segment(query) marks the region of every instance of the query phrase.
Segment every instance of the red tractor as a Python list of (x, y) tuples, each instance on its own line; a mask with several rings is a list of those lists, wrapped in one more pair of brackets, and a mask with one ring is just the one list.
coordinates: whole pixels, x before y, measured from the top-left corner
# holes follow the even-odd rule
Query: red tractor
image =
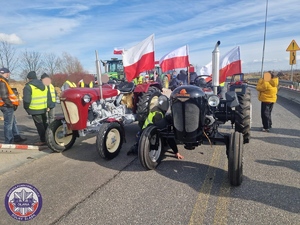
[(141, 127), (146, 118), (151, 107), (155, 105), (159, 96), (161, 95), (161, 90), (157, 82), (134, 85), (134, 83), (125, 81), (116, 86), (113, 84), (108, 84), (108, 76), (102, 76), (105, 80), (104, 84), (96, 88), (71, 88), (66, 90), (61, 93), (60, 100), (63, 116), (59, 117), (48, 126), (46, 133), (46, 141), (49, 148), (56, 152), (61, 152), (71, 148), (75, 142), (76, 138), (85, 136), (90, 133), (96, 133), (97, 137), (96, 142), (96, 148), (102, 158), (111, 159), (118, 155), (125, 139), (124, 125), (137, 121)]

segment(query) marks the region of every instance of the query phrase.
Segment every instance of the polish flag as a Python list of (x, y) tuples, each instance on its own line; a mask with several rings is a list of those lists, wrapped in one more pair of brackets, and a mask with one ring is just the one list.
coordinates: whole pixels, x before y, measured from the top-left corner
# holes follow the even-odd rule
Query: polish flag
[(139, 76), (140, 73), (148, 70), (152, 70), (155, 66), (154, 49), (154, 33), (147, 38), (138, 44), (133, 47), (123, 51), (123, 61), (124, 71), (126, 75), (127, 81), (130, 82), (135, 78)]
[[(240, 53), (240, 49), (238, 45), (237, 47), (235, 47), (224, 55), (220, 57), (220, 72), (219, 83), (222, 83), (226, 81), (226, 77), (230, 76), (234, 74), (241, 73), (241, 66)], [(211, 75), (212, 73), (212, 64), (210, 61), (210, 63), (200, 69), (200, 75)]]
[(123, 49), (119, 48), (114, 48), (113, 54), (122, 54), (123, 53)]
[(189, 62), (188, 54), (187, 45), (184, 46), (179, 48), (165, 55), (160, 59), (159, 63), (162, 70), (164, 72), (178, 68), (182, 68), (187, 67), (190, 65)]

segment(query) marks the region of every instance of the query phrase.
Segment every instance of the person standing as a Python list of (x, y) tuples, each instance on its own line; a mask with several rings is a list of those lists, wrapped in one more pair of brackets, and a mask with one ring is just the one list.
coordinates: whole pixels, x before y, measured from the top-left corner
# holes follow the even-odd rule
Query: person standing
[(41, 77), (41, 80), (42, 82), (46, 87), (49, 93), (48, 92), (48, 96), (50, 94), (51, 101), (51, 105), (49, 107), (50, 110), (46, 113), (47, 117), (47, 120), (48, 124), (52, 123), (54, 120), (55, 115), (55, 111), (56, 101), (57, 93), (51, 79), (48, 74), (44, 73), (43, 73)]
[(94, 86), (94, 82), (95, 78), (94, 80), (93, 76), (85, 74), (83, 77), (83, 79), (79, 81), (78, 86), (78, 87), (93, 88)]
[(75, 76), (71, 75), (69, 75), (68, 78), (64, 83), (61, 88), (61, 91), (68, 90), (66, 89), (72, 88), (76, 88), (77, 86), (75, 82)]
[(34, 144), (40, 146), (46, 144), (45, 139), (45, 134), (47, 127), (47, 119), (46, 112), (50, 110), (49, 107), (51, 104), (51, 99), (48, 91), (42, 81), (37, 79), (36, 71), (32, 71), (28, 73), (27, 78), (29, 80), (25, 85), (23, 92), (23, 104), (24, 108), (28, 114), (32, 116), (34, 122), (38, 132), (41, 141)]
[(265, 132), (269, 132), (272, 127), (272, 122), (271, 115), (273, 108), (274, 104), (277, 100), (278, 83), (279, 83), (278, 77), (273, 74), (275, 73), (269, 72), (271, 74), (271, 78), (270, 80), (265, 78), (260, 78), (257, 84), (256, 88), (259, 93), (258, 98), (260, 102), (261, 100), (261, 117), (263, 126), (262, 131)]
[(4, 132), (5, 144), (19, 143), (23, 142), (27, 140), (26, 138), (22, 138), (19, 131), (14, 113), (14, 112), (17, 108), (19, 105), (19, 101), (18, 97), (10, 86), (8, 82), (9, 77), (10, 73), (9, 69), (5, 68), (1, 68), (0, 71), (0, 110), (2, 111), (4, 119)]

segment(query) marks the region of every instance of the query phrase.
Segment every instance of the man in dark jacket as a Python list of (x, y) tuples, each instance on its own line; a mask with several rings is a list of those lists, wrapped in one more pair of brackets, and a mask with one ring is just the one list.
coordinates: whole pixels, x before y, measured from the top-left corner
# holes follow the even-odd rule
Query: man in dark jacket
[(25, 84), (23, 91), (23, 104), (24, 108), (28, 114), (32, 116), (40, 138), (40, 142), (34, 143), (37, 145), (46, 145), (45, 138), (45, 134), (47, 127), (47, 119), (46, 112), (50, 110), (49, 106), (51, 105), (51, 98), (50, 94), (45, 86), (42, 81), (37, 79), (36, 72), (32, 71), (28, 73), (27, 78), (30, 81)]
[(9, 84), (8, 81), (10, 75), (10, 71), (6, 68), (1, 68), (0, 71), (0, 110), (2, 111), (4, 119), (4, 132), (5, 144), (19, 143), (27, 140), (26, 138), (22, 138), (20, 135), (15, 117), (14, 112), (17, 108), (19, 104), (19, 100), (18, 97)]

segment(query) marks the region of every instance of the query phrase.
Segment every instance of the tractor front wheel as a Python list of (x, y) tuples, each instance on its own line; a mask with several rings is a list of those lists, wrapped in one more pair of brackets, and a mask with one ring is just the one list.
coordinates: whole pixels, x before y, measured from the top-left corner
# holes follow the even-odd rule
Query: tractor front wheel
[(113, 123), (106, 123), (102, 124), (97, 135), (96, 142), (96, 147), (98, 152), (100, 156), (101, 157), (109, 160), (115, 158), (119, 153), (123, 143), (123, 139), (124, 135), (123, 130), (120, 124), (116, 122), (111, 122)]
[(54, 120), (53, 122), (48, 125), (46, 132), (46, 142), (48, 146), (52, 151), (57, 152), (62, 152), (72, 147), (78, 135), (77, 136), (77, 131), (73, 131), (64, 126), (61, 120)]
[(159, 136), (159, 134), (156, 127), (152, 125), (151, 125), (146, 128), (143, 131), (140, 138), (138, 148), (138, 155), (140, 162), (145, 169), (151, 170), (155, 169), (159, 164), (161, 161), (163, 154), (163, 144), (162, 140)]
[(228, 156), (228, 175), (230, 183), (233, 186), (238, 186), (242, 183), (243, 171), (243, 136), (240, 132), (235, 132), (231, 134), (230, 139), (229, 149)]

